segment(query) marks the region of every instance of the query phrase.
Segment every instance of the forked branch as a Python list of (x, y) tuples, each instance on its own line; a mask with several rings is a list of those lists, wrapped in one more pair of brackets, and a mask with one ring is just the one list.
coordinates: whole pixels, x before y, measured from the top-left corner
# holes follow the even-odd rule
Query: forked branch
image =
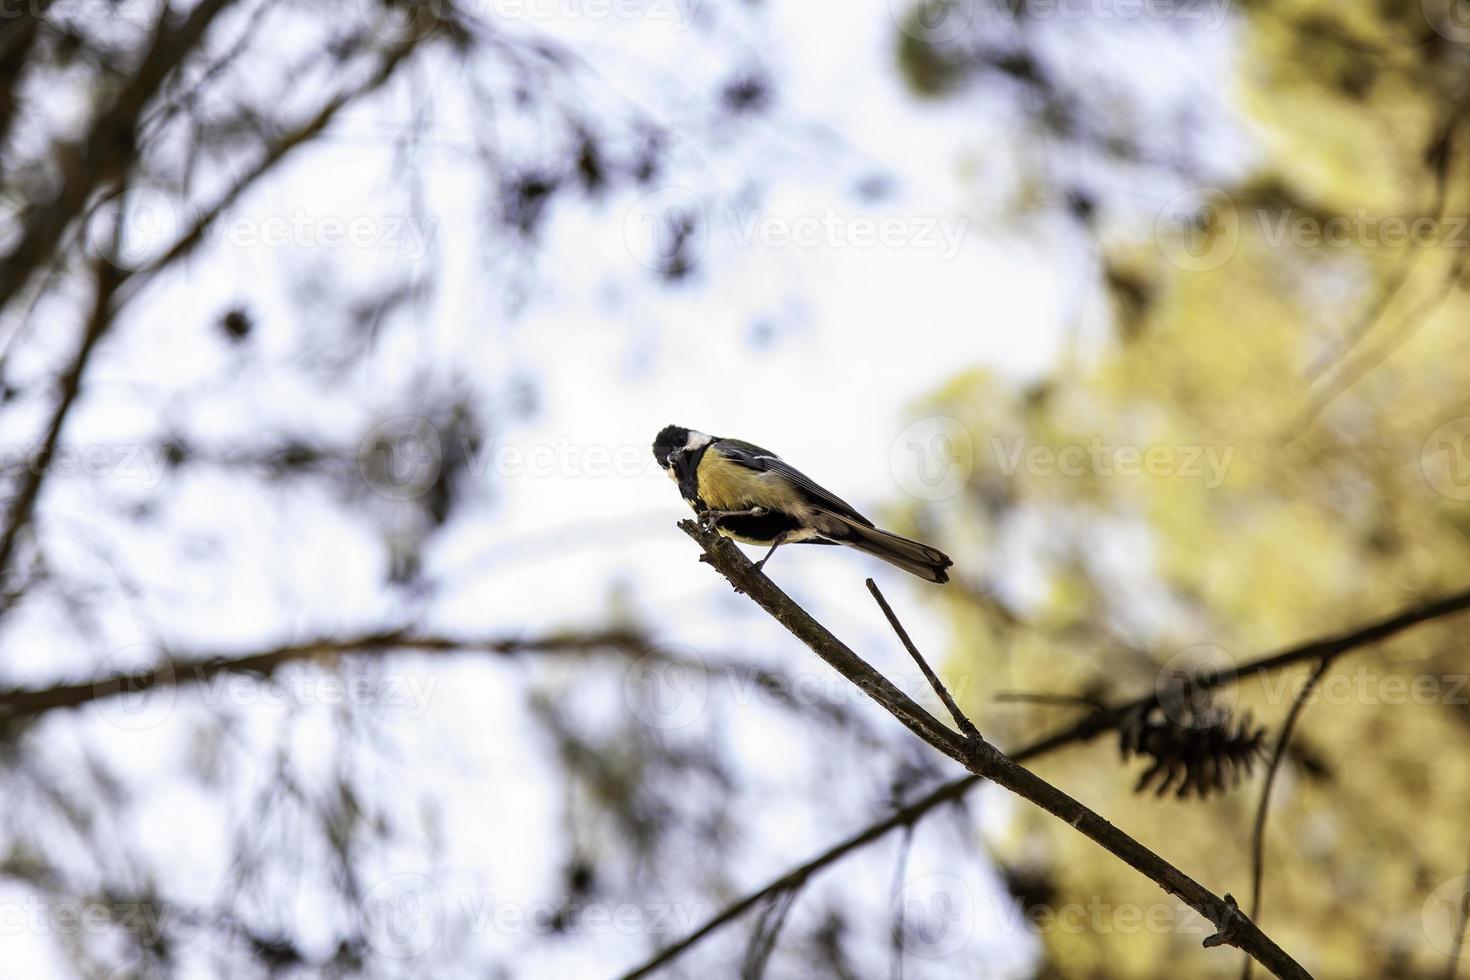
[[(689, 520), (679, 526), (705, 550), (701, 560), (713, 565), (738, 591), (746, 594), (817, 655), (862, 690), (925, 742), (963, 765), (973, 775), (990, 780), (1050, 812), (1158, 884), (1212, 922), (1218, 932), (1204, 941), (1206, 946), (1233, 945), (1250, 955), (1278, 978), (1309, 978), (1309, 974), (1247, 918), (1230, 896), (1219, 897), (1094, 812), (1014, 761), (977, 735), (969, 738), (949, 728), (870, 666), (760, 572), (733, 543)], [(671, 957), (660, 955), (654, 962), (666, 963)], [(646, 974), (647, 965), (629, 976)]]

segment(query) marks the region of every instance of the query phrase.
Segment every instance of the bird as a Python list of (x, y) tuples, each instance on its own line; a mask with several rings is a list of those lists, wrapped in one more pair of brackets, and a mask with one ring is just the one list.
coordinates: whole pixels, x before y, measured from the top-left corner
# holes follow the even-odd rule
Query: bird
[(760, 571), (782, 543), (842, 544), (866, 552), (932, 583), (947, 583), (952, 560), (937, 548), (880, 529), (851, 506), (768, 450), (742, 440), (713, 436), (677, 425), (668, 425), (659, 432), (653, 444), (654, 457), (701, 519), (725, 536), (744, 543), (771, 546), (755, 567)]

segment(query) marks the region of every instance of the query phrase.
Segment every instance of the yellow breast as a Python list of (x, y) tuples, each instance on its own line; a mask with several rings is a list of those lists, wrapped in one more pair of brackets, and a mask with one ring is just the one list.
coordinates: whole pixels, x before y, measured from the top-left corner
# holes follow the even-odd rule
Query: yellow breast
[(730, 461), (713, 449), (705, 453), (698, 466), (698, 483), (701, 496), (708, 507), (715, 510), (740, 510), (756, 506), (791, 513), (800, 505), (800, 499), (787, 483), (772, 473), (755, 471)]

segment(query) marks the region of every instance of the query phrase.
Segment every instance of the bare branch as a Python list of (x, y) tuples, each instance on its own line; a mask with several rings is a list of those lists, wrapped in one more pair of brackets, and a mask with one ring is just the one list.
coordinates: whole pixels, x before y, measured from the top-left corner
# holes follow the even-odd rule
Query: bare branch
[[(29, 523), (67, 417), (79, 393), (82, 380), (98, 341), (107, 332), (117, 313), (145, 282), (196, 248), (214, 221), (254, 184), (277, 167), (290, 153), (319, 135), (345, 109), (385, 84), (425, 35), (419, 34), (392, 48), (364, 83), (331, 99), (305, 123), (271, 142), (254, 166), (230, 187), (215, 204), (205, 211), (154, 267), (135, 272), (120, 270), (99, 260), (96, 298), (83, 337), (60, 382), (60, 396), (51, 417), (36, 465), (26, 470), (0, 535), (0, 581), (11, 568), (19, 535)], [(4, 304), (4, 282), (0, 280), (0, 305)]]
[(728, 906), (687, 936), (661, 951), (654, 957), (623, 976), (622, 980), (634, 980), (649, 975), (676, 958), (710, 934), (738, 919), (755, 906), (774, 895), (803, 884), (814, 874), (852, 852), (884, 836), (893, 829), (910, 826), (941, 804), (957, 800), (981, 781), (979, 776), (969, 775), (944, 785), (906, 807), (901, 808), (885, 819), (840, 842), (814, 858), (784, 874), (767, 885)]
[(169, 9), (164, 8), (143, 61), (117, 96), (99, 109), (89, 125), (86, 138), (80, 146), (58, 148), (57, 157), (66, 161), (61, 189), (56, 199), (27, 213), (17, 244), (0, 261), (0, 309), (27, 284), (35, 270), (48, 261), (72, 221), (82, 212), (94, 191), (121, 178), (132, 161), (137, 124), (144, 110), (170, 75), (198, 48), (215, 18), (235, 0), (201, 0), (177, 26), (170, 25)]
[[(944, 803), (960, 799), (982, 780), (969, 774), (942, 785), (924, 797), (840, 841), (812, 859), (726, 907), (689, 936), (670, 947), (627, 976), (627, 980), (645, 975), (713, 932), (734, 921), (759, 902), (795, 881), (802, 881), (898, 828), (909, 827)], [(1195, 682), (1212, 687), (1236, 683), (1243, 677), (1268, 672), (1315, 657), (1338, 656), (1386, 639), (1413, 626), (1470, 609), (1470, 590), (1396, 613), (1356, 630), (1313, 641), (1259, 658), (1225, 674), (1197, 678)], [(1147, 702), (1143, 699), (1108, 709), (1099, 707), (1072, 725), (1053, 732), (1010, 754), (1013, 760), (1022, 763), (1074, 744), (1086, 742), (1111, 729), (1119, 716)], [(1029, 700), (1049, 696), (1007, 694), (1005, 700)], [(1066, 698), (1066, 703), (1084, 699)]]
[(869, 578), (865, 581), (868, 588), (901, 641), (941, 700), (948, 709), (962, 733), (970, 738), (981, 738), (980, 734), (974, 725), (962, 711), (913, 643), (873, 579)]
[(913, 733), (981, 778), (989, 779), (1053, 814), (1189, 905), (1214, 924), (1218, 932), (1204, 941), (1206, 946), (1231, 945), (1246, 951), (1280, 978), (1307, 978), (1307, 972), (1249, 920), (1229, 896), (1217, 896), (1088, 808), (1023, 767), (980, 738), (964, 738), (942, 724), (854, 653), (760, 572), (732, 542), (687, 520), (679, 526), (705, 550), (702, 559), (715, 567), (738, 590), (748, 595), (817, 655), (889, 711)]
[(505, 656), (533, 653), (584, 653), (600, 649), (616, 649), (633, 654), (645, 651), (648, 641), (636, 632), (615, 630), (592, 633), (576, 633), (527, 639), (515, 638), (474, 639), (410, 634), (405, 631), (393, 631), (342, 638), (322, 638), (251, 653), (169, 656), (165, 663), (129, 672), (109, 674), (88, 682), (40, 688), (0, 691), (0, 720), (24, 719), (58, 708), (79, 706), (124, 692), (135, 693), (166, 685), (183, 686), (204, 683), (223, 672), (269, 675), (288, 663), (338, 655), (410, 650), (429, 653), (488, 653)]
[(47, 471), (58, 445), (64, 423), (80, 391), (82, 379), (98, 342), (112, 321), (112, 306), (115, 294), (123, 279), (123, 274), (103, 258), (94, 262), (95, 278), (93, 305), (79, 345), (59, 383), (60, 392), (34, 465), (22, 475), (19, 489), (11, 504), (0, 540), (0, 582), (9, 570), (20, 533), (30, 520)]
[(128, 286), (128, 296), (138, 291), (151, 278), (194, 250), (203, 240), (213, 223), (258, 181), (272, 171), (295, 150), (319, 136), (342, 112), (387, 83), (404, 61), (427, 36), (428, 32), (414, 35), (391, 48), (371, 74), (363, 83), (333, 97), (306, 121), (271, 141), (254, 164), (211, 205), (204, 210), (155, 265), (134, 274)]

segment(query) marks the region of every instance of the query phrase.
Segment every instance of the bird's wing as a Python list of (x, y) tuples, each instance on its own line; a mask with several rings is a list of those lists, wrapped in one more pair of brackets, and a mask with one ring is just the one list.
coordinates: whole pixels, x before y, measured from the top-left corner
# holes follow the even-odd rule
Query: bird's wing
[(754, 470), (775, 472), (801, 490), (815, 505), (854, 520), (865, 526), (872, 527), (873, 523), (863, 516), (850, 505), (781, 459), (775, 454), (758, 446), (738, 440), (721, 438), (714, 446), (725, 458)]

